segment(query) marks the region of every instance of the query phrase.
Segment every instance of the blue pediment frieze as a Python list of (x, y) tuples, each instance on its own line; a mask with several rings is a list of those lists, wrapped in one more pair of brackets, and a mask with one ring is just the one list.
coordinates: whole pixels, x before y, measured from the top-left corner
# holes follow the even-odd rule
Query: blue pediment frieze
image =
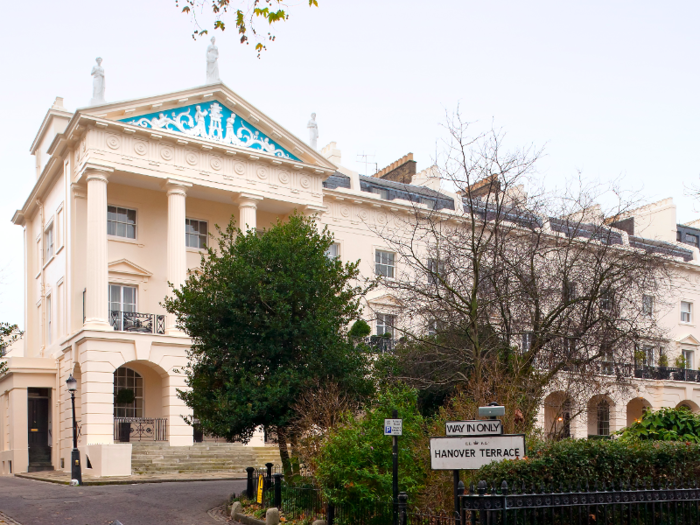
[(299, 159), (218, 101), (211, 101), (200, 104), (195, 104), (166, 111), (158, 112), (120, 120), (122, 122), (145, 128), (165, 130), (181, 133), (193, 137), (209, 140), (223, 144), (248, 148), (280, 157), (298, 161)]

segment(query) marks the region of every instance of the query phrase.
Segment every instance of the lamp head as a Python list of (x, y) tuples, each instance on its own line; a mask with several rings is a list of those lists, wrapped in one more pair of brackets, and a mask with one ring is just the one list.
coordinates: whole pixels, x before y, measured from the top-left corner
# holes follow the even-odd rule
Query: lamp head
[(66, 381), (67, 387), (70, 392), (75, 392), (77, 389), (77, 380), (70, 374), (69, 378)]

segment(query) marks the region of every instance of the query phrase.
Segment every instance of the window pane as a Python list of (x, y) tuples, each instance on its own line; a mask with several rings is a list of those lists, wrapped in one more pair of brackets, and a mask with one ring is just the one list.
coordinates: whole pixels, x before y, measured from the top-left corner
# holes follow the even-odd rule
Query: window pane
[(136, 235), (135, 234), (136, 230), (135, 226), (131, 225), (127, 225), (126, 236), (128, 238), (135, 239)]
[(112, 206), (108, 206), (108, 220), (115, 221), (116, 221), (116, 207)]
[(108, 221), (108, 235), (116, 235), (116, 222), (110, 221)]
[(199, 229), (200, 233), (206, 236), (207, 234), (207, 222), (203, 221), (201, 221), (199, 225)]
[(126, 237), (126, 224), (120, 222), (116, 224), (116, 235), (122, 237)]
[(131, 224), (135, 224), (136, 222), (136, 211), (134, 210), (125, 210), (126, 212), (127, 222)]

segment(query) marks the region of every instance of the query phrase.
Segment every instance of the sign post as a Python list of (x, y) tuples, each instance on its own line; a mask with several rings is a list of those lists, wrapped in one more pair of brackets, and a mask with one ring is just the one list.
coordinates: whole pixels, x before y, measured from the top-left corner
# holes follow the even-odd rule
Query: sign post
[(392, 459), (393, 463), (392, 474), (393, 510), (393, 525), (398, 525), (398, 497), (399, 493), (398, 488), (398, 436), (402, 435), (402, 419), (398, 419), (398, 411), (394, 409), (392, 415), (393, 419), (385, 419), (384, 424), (384, 435), (392, 435)]

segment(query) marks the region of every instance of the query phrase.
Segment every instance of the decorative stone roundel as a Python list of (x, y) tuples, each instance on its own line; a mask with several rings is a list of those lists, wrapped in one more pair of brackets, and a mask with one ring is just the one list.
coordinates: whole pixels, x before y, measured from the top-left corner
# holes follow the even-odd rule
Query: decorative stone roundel
[(260, 179), (264, 180), (268, 178), (268, 169), (264, 167), (259, 167), (256, 172), (257, 175)]
[(210, 159), (210, 164), (211, 168), (218, 171), (222, 169), (223, 165), (223, 162), (221, 158), (215, 156)]
[(196, 165), (198, 161), (198, 157), (195, 153), (191, 152), (188, 152), (185, 157), (186, 162), (190, 165), (192, 166)]
[(109, 135), (106, 139), (106, 143), (109, 148), (113, 150), (119, 149), (120, 145), (120, 141), (118, 137), (114, 135)]
[(363, 209), (358, 212), (358, 215), (361, 220), (365, 221), (368, 219), (369, 215), (367, 211)]
[(311, 183), (309, 178), (302, 176), (300, 180), (300, 185), (303, 187), (301, 188), (307, 189), (309, 188)]
[(134, 151), (139, 155), (144, 156), (147, 152), (147, 146), (145, 142), (141, 141), (137, 141), (134, 145)]
[(234, 171), (239, 175), (244, 175), (245, 171), (245, 166), (243, 163), (239, 162), (236, 162), (234, 166)]
[(348, 206), (341, 206), (340, 210), (340, 214), (344, 217), (349, 217), (350, 213), (350, 208), (349, 210)]
[(386, 224), (388, 219), (386, 213), (378, 213), (376, 219), (379, 224)]
[(174, 152), (172, 148), (167, 147), (163, 147), (160, 151), (160, 155), (164, 160), (169, 161), (173, 160), (174, 156)]
[(280, 183), (284, 184), (288, 184), (290, 179), (290, 177), (289, 173), (285, 171), (282, 171), (278, 173), (278, 178)]

